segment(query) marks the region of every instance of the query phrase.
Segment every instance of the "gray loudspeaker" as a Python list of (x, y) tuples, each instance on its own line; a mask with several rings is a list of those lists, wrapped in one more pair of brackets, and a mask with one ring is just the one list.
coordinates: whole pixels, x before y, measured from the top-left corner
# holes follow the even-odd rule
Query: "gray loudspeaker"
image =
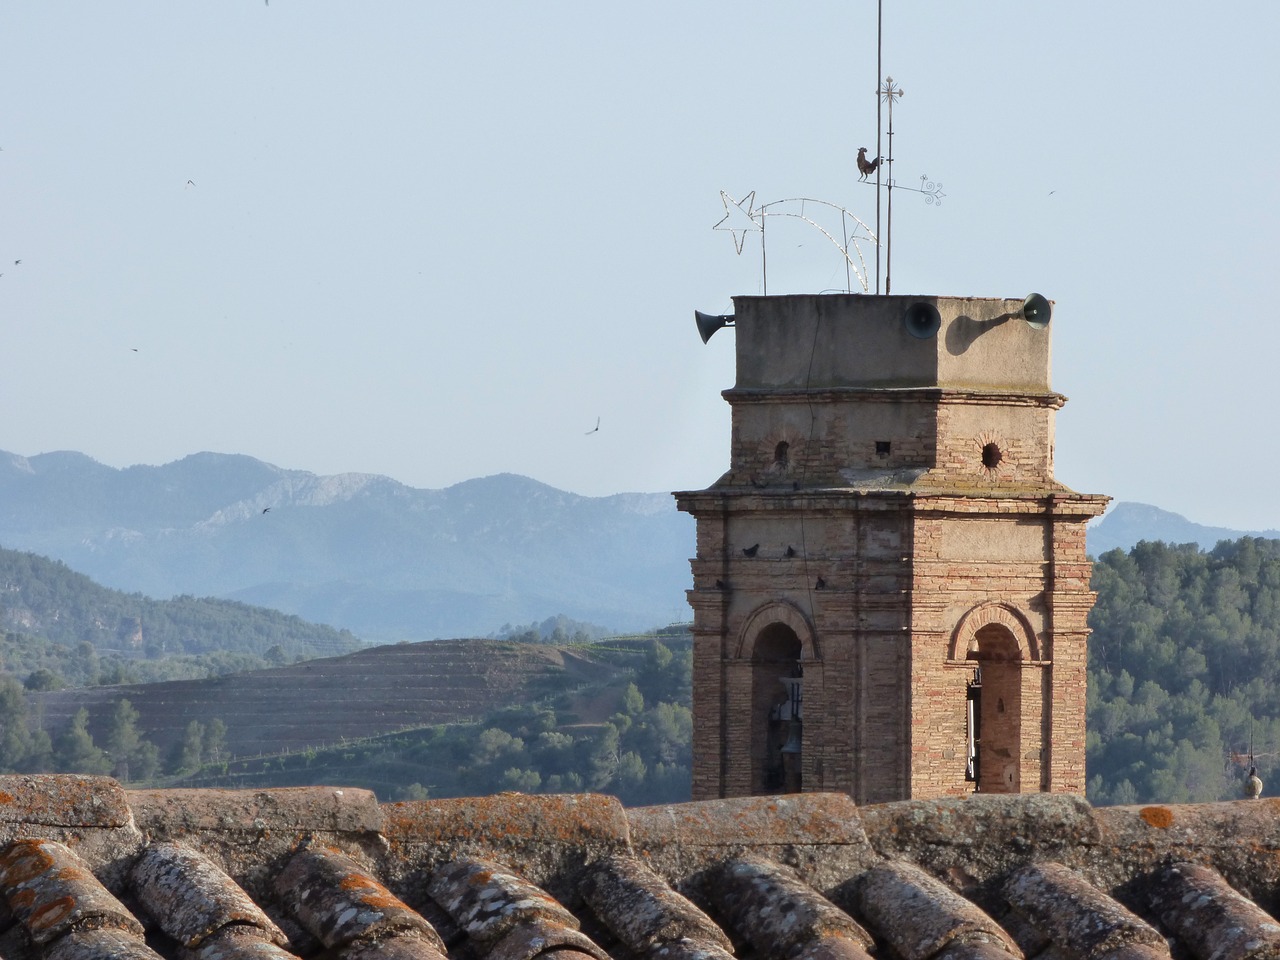
[(711, 336), (723, 327), (734, 325), (734, 315), (710, 315), (695, 310), (695, 320), (699, 333), (704, 344), (708, 342)]
[(1052, 313), (1052, 305), (1048, 299), (1037, 293), (1032, 293), (1026, 297), (1020, 312), (1023, 319), (1034, 329), (1044, 329), (1049, 325)]
[(913, 304), (907, 308), (903, 318), (903, 323), (906, 331), (914, 337), (920, 339), (928, 339), (936, 335), (941, 326), (941, 319), (937, 308), (931, 303), (922, 301)]

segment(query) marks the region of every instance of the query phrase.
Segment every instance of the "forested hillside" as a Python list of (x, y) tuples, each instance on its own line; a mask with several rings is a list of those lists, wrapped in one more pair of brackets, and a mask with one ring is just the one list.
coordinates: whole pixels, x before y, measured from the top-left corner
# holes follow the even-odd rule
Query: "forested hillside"
[(56, 561), (28, 553), (0, 549), (0, 669), (33, 689), (141, 682), (198, 677), (283, 664), (306, 658), (338, 655), (361, 647), (355, 635), (272, 610), (231, 601), (187, 596), (163, 601), (107, 589)]
[(1092, 579), (1099, 598), (1091, 616), (1088, 733), (1089, 798), (1096, 803), (1208, 801), (1238, 796), (1251, 741), (1262, 780), (1280, 790), (1280, 552), (1280, 541), (1245, 537), (1203, 552), (1194, 546), (1143, 542), (1127, 553), (1114, 549), (1098, 558)]

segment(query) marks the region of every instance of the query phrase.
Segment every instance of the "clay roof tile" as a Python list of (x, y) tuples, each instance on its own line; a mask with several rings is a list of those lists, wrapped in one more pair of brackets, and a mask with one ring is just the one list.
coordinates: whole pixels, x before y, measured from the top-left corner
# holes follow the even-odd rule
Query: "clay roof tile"
[[(946, 950), (968, 944), (973, 946), (960, 954), (976, 952), (985, 956), (993, 949), (1001, 952), (1006, 960), (1010, 956), (1022, 960), (1022, 952), (1005, 930), (976, 905), (915, 865), (903, 862), (889, 862), (871, 869), (858, 881), (857, 896), (860, 912), (879, 935), (883, 937), (904, 960), (929, 960)], [(954, 949), (948, 956), (957, 957)]]
[(1164, 925), (1200, 960), (1248, 960), (1280, 957), (1280, 926), (1273, 917), (1233, 889), (1221, 875), (1207, 866), (1183, 862), (1167, 865), (1150, 876), (1145, 886), (1149, 904)]
[(709, 895), (728, 924), (762, 956), (788, 957), (801, 955), (864, 956), (874, 942), (870, 935), (852, 918), (799, 878), (794, 870), (761, 857), (744, 857), (721, 864), (712, 874), (707, 883)]
[(638, 858), (627, 856), (611, 856), (592, 864), (584, 873), (580, 887), (583, 897), (597, 917), (630, 949), (639, 953), (651, 952), (670, 945), (666, 958), (678, 951), (688, 958), (695, 953), (718, 957), (733, 950), (730, 940), (705, 913), (671, 887)]
[(136, 894), (141, 904), (166, 934), (188, 948), (196, 948), (207, 938), (230, 925), (248, 926), (256, 930), (260, 938), (282, 946), (288, 938), (235, 882), (205, 856), (195, 851), (170, 843), (150, 846), (133, 867), (131, 876)]
[(317, 846), (299, 851), (276, 878), (275, 893), (283, 905), (315, 936), (329, 949), (342, 948), (357, 941), (370, 942), (406, 935), (428, 944), (436, 955), (443, 955), (446, 951), (443, 942), (428, 922), (394, 895), (353, 858), (341, 852)]
[(35, 943), (45, 945), (54, 942), (76, 928), (94, 927), (120, 930), (136, 938), (142, 938), (144, 928), (129, 912), (98, 880), (85, 862), (65, 844), (49, 840), (18, 840), (9, 844), (0, 854), (0, 885), (14, 915)]
[(1048, 862), (1028, 865), (1015, 872), (1003, 886), (1010, 906), (1021, 914), (1051, 942), (1070, 944), (1073, 951), (1087, 960), (1098, 960), (1134, 945), (1146, 947), (1157, 956), (1169, 957), (1168, 947), (1162, 935), (1117, 901), (1095, 888), (1077, 873), (1060, 864)]

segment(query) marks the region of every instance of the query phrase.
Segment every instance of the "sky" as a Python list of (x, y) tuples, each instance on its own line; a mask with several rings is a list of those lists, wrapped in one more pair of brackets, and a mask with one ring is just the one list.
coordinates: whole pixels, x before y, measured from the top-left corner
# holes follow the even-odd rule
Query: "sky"
[[(730, 313), (732, 296), (764, 293), (758, 242), (736, 254), (720, 196), (820, 200), (874, 223), (875, 190), (857, 181), (857, 147), (875, 148), (877, 65), (875, 0), (644, 4), (291, 0), (11, 1), (0, 7), (0, 289), (0, 449), (25, 456), (74, 449), (112, 466), (165, 463), (202, 450), (247, 454), (288, 469), (383, 474), (424, 489), (509, 471), (584, 495), (705, 488), (728, 467), (732, 331), (700, 343), (692, 312)], [(934, 183), (940, 203), (903, 189), (894, 193), (892, 293), (1053, 298), (1054, 387), (1070, 399), (1057, 418), (1056, 476), (1075, 490), (1154, 504), (1202, 523), (1245, 529), (1280, 528), (1274, 263), (1280, 244), (1278, 4), (1246, 0), (1233, 4), (883, 0), (883, 71), (905, 92), (894, 108), (894, 177), (901, 187)], [(803, 221), (779, 219), (769, 234), (768, 294), (845, 289), (840, 253)]]

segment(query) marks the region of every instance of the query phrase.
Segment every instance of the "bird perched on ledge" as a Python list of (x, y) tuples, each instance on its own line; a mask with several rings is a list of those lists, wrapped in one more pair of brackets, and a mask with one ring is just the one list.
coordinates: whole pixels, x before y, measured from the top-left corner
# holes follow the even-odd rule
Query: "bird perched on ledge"
[(874, 160), (868, 160), (866, 156), (867, 148), (862, 147), (858, 149), (857, 164), (860, 174), (859, 179), (865, 181), (871, 173), (875, 171), (881, 159), (879, 156)]
[(1263, 783), (1257, 775), (1256, 767), (1251, 766), (1248, 775), (1243, 784), (1243, 793), (1246, 798), (1251, 799), (1258, 799), (1262, 793)]

